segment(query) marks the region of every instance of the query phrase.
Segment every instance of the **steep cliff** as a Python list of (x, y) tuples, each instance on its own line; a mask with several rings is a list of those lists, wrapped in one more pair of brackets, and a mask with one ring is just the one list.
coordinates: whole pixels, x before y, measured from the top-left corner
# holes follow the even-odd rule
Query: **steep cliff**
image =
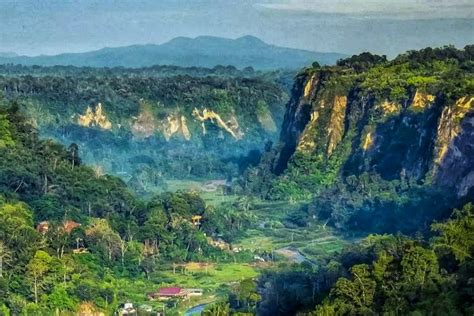
[(238, 175), (241, 163), (245, 160), (249, 151), (259, 149), (266, 139), (277, 140), (288, 97), (285, 77), (277, 73), (240, 72), (231, 67), (217, 75), (216, 70), (171, 68), (161, 71), (159, 67), (139, 69), (100, 69), (23, 67), (18, 69), (14, 68), (0, 67), (0, 87), (6, 99), (17, 101), (26, 115), (43, 137), (51, 137), (67, 145), (74, 143), (78, 145), (85, 162), (94, 165), (108, 173), (114, 173), (136, 183), (155, 183), (157, 178), (211, 177), (216, 178), (225, 178), (230, 175)]
[(296, 79), (291, 98), (288, 104), (276, 153), (271, 168), (278, 177), (273, 191), (304, 191), (310, 194), (318, 191), (320, 186), (326, 186), (341, 178), (368, 172), (377, 174), (386, 181), (407, 179), (420, 184), (455, 187), (459, 198), (468, 195), (474, 186), (474, 137), (473, 133), (474, 115), (474, 97), (472, 63), (472, 49), (468, 48), (464, 51), (448, 48), (429, 55), (426, 50), (402, 55), (391, 61), (365, 54), (341, 61), (337, 66), (320, 68), (309, 68), (300, 73)]

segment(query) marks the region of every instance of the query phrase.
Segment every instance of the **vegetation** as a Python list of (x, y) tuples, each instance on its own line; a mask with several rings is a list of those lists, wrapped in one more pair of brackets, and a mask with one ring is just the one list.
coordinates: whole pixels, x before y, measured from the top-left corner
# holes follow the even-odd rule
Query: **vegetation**
[[(177, 67), (156, 67), (133, 70), (62, 67), (39, 67), (3, 66), (0, 81), (6, 96), (0, 100), (0, 315), (69, 315), (85, 310), (114, 314), (125, 301), (177, 316), (192, 307), (202, 309), (202, 315), (466, 315), (474, 314), (473, 296), (474, 214), (472, 180), (472, 103), (458, 102), (472, 95), (472, 46), (459, 51), (451, 47), (410, 52), (391, 60), (366, 53), (340, 61), (332, 68), (315, 63), (297, 76), (283, 124), (279, 144), (271, 141), (276, 132), (280, 107), (285, 98), (284, 76), (232, 68), (188, 69), (194, 76)], [(200, 288), (204, 295), (186, 300), (149, 301), (146, 294), (162, 287)], [(77, 115), (100, 100), (105, 108), (89, 110), (86, 115), (97, 115), (92, 125), (78, 126)], [(192, 109), (198, 104), (214, 112), (210, 122), (192, 121)], [(180, 126), (182, 135), (170, 135), (153, 124), (166, 121)], [(153, 126), (151, 134), (138, 136), (131, 117), (140, 118), (141, 126)], [(192, 137), (188, 140), (182, 122), (187, 120)], [(103, 172), (102, 168), (121, 174), (121, 179)], [(250, 138), (237, 140), (240, 131)], [(47, 137), (60, 138), (66, 147)], [(91, 168), (84, 163), (89, 161), (97, 163)]]
[[(164, 193), (145, 201), (136, 197), (121, 179), (96, 174), (93, 169), (83, 165), (77, 153), (77, 145), (72, 145), (67, 149), (49, 140), (40, 140), (37, 133), (27, 122), (15, 105), (1, 107), (0, 116), (8, 139), (0, 150), (0, 259), (0, 305), (5, 313), (49, 314), (55, 311), (61, 313), (75, 311), (82, 302), (91, 302), (97, 308), (111, 312), (139, 289), (147, 289), (137, 295), (144, 302), (146, 291), (156, 290), (155, 284), (175, 284), (180, 281), (183, 286), (190, 282), (176, 279), (174, 272), (183, 270), (186, 262), (218, 262), (224, 266), (206, 268), (202, 284), (210, 284), (213, 290), (220, 284), (244, 277), (254, 277), (256, 272), (250, 267), (231, 265), (231, 262), (248, 262), (252, 255), (245, 252), (237, 254), (214, 247), (207, 240), (206, 235), (211, 237), (226, 232), (226, 238), (232, 238), (232, 234), (250, 225), (248, 210), (237, 204), (227, 207), (225, 216), (203, 201), (197, 194), (190, 192)], [(133, 279), (146, 285), (127, 292), (121, 291), (121, 283)], [(203, 218), (196, 226), (190, 219), (197, 214)], [(174, 271), (163, 275), (163, 270)]]
[[(165, 179), (225, 179), (232, 176), (238, 176), (241, 170), (255, 161), (246, 156), (249, 150), (258, 148), (265, 139), (274, 139), (278, 134), (278, 128), (284, 115), (284, 106), (287, 100), (287, 85), (294, 73), (288, 72), (256, 72), (250, 69), (240, 71), (233, 67), (197, 68), (182, 68), (170, 66), (158, 66), (137, 69), (115, 68), (110, 69), (63, 66), (48, 67), (4, 65), (0, 67), (0, 84), (5, 99), (18, 103), (22, 111), (43, 137), (51, 138), (68, 146), (72, 143), (79, 145), (81, 158), (99, 172), (118, 175), (136, 191), (147, 195), (161, 189), (166, 190)], [(215, 112), (235, 133), (243, 135), (241, 139), (236, 139), (214, 119), (200, 120), (196, 118), (195, 109), (200, 113), (206, 110)], [(93, 118), (101, 103), (101, 121), (97, 122)]]
[[(456, 153), (439, 151), (442, 146), (448, 147), (450, 142), (462, 148), (469, 139), (449, 135), (455, 128), (459, 132), (467, 122), (470, 114), (441, 126), (449, 113), (462, 98), (470, 99), (473, 94), (472, 46), (468, 46), (461, 50), (449, 47), (409, 52), (389, 61), (385, 57), (364, 53), (339, 61), (336, 66), (314, 67), (306, 69), (298, 75), (287, 111), (280, 140), (273, 148), (267, 147), (258, 165), (247, 170), (241, 185), (245, 191), (272, 200), (313, 201), (306, 211), (306, 218), (314, 216), (340, 229), (379, 232), (405, 232), (428, 231), (431, 220), (447, 218), (451, 206), (459, 206), (472, 200), (474, 193), (472, 187), (461, 194), (458, 186), (469, 173), (469, 167), (454, 172), (449, 162)], [(472, 164), (469, 152), (460, 149), (456, 154), (460, 163)], [(472, 100), (465, 105), (467, 113), (472, 113)], [(441, 176), (441, 169), (448, 170)]]
[[(320, 258), (317, 268), (306, 262), (276, 271), (267, 271), (260, 277), (257, 287), (261, 299), (258, 305), (244, 311), (264, 315), (341, 315), (378, 314), (388, 313), (418, 315), (436, 314), (443, 315), (467, 315), (472, 313), (474, 307), (471, 286), (468, 281), (472, 276), (472, 256), (473, 204), (468, 204), (461, 210), (455, 210), (451, 219), (432, 224), (433, 234), (430, 241), (421, 237), (411, 238), (400, 235), (371, 235), (356, 244), (348, 246), (340, 253)], [(233, 314), (238, 315), (240, 311), (234, 297), (228, 299)], [(238, 289), (251, 296), (251, 283), (242, 283)]]

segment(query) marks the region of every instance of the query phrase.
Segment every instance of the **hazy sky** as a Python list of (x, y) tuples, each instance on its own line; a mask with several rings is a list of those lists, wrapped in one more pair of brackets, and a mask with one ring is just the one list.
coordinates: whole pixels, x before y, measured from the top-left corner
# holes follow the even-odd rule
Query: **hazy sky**
[(185, 0), (133, 0), (128, 1), (96, 0), (16, 0), (0, 0), (0, 51), (31, 55), (86, 51), (106, 47), (148, 43), (162, 43), (178, 36), (212, 35), (233, 38), (248, 34), (256, 36), (271, 44), (320, 51), (331, 51), (349, 53), (368, 51), (393, 55), (402, 51), (430, 46), (453, 44), (459, 47), (474, 43), (474, 0), (468, 0)]

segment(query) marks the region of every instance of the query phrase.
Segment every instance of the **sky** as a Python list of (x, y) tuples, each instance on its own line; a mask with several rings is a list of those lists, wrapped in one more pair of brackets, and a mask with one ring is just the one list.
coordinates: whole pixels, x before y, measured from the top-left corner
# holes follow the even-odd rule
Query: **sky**
[(56, 54), (66, 52), (81, 52), (111, 47), (150, 43), (159, 44), (179, 36), (195, 37), (201, 35), (208, 35), (235, 38), (245, 35), (253, 35), (271, 44), (317, 51), (353, 54), (365, 51), (392, 56), (410, 49), (451, 44), (461, 47), (474, 43), (474, 0), (121, 0), (0, 0), (0, 52), (13, 52), (24, 55)]

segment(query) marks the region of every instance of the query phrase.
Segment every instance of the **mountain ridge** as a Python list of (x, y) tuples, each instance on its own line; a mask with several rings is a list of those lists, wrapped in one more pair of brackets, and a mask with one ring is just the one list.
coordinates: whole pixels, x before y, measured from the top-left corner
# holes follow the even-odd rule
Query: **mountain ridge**
[(49, 66), (62, 65), (101, 67), (115, 67), (120, 66), (133, 68), (156, 65), (171, 65), (187, 67), (191, 66), (206, 67), (213, 67), (219, 65), (232, 65), (238, 68), (252, 67), (261, 70), (266, 70), (282, 68), (296, 69), (316, 61), (322, 64), (333, 64), (338, 60), (347, 56), (343, 54), (330, 52), (314, 52), (306, 50), (283, 47), (268, 44), (256, 37), (248, 35), (233, 39), (210, 36), (199, 36), (195, 38), (183, 37), (177, 37), (162, 44), (139, 44), (117, 47), (106, 47), (96, 50), (79, 53), (65, 53), (54, 55), (24, 56), (0, 55), (0, 64), (15, 64)]

